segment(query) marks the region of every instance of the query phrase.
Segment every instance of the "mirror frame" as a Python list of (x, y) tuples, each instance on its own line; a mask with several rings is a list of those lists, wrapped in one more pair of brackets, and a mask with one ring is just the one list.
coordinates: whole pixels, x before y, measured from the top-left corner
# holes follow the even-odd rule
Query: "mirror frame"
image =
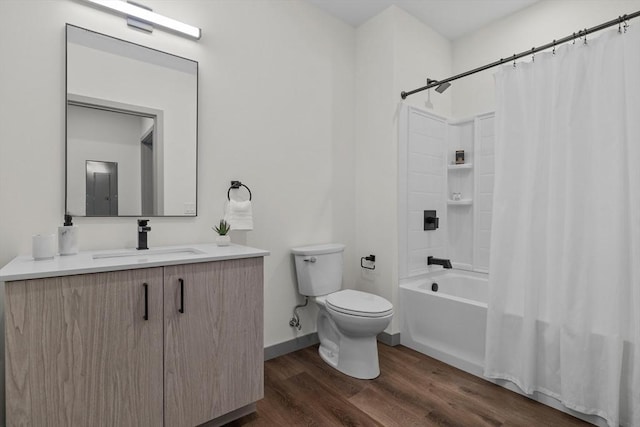
[[(124, 218), (139, 217), (166, 218), (192, 218), (198, 216), (198, 180), (199, 146), (199, 62), (194, 60), (126, 40), (68, 23), (65, 26), (65, 90), (64, 107), (65, 129), (65, 167), (64, 171), (65, 195), (65, 213), (69, 213), (68, 208), (69, 189), (68, 188), (68, 152), (69, 148), (68, 139), (68, 110), (69, 102), (80, 104), (75, 95), (69, 96), (68, 73), (68, 56), (69, 28), (71, 27), (75, 29), (89, 32), (140, 48), (166, 55), (191, 62), (195, 64), (196, 75), (195, 94), (195, 159), (194, 172), (195, 210), (193, 214), (151, 215), (122, 215), (120, 214), (111, 216), (107, 215), (74, 215), (75, 217), (96, 218)], [(86, 106), (91, 107), (89, 101)]]

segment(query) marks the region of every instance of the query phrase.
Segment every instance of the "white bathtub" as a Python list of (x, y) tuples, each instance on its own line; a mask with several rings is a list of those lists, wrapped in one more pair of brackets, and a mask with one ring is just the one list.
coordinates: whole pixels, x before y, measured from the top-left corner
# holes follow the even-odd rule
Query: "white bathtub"
[[(525, 394), (514, 384), (508, 381), (489, 379), (483, 376), (488, 293), (488, 274), (454, 270), (440, 271), (400, 282), (401, 344), (453, 366), (530, 398), (598, 426), (606, 426), (606, 422), (597, 416), (578, 413), (562, 405), (558, 400), (537, 392), (532, 395)], [(438, 292), (431, 291), (433, 283), (438, 283)]]
[[(486, 274), (455, 270), (443, 270), (413, 279), (403, 280), (400, 284), (401, 344), (475, 375), (482, 376), (484, 361), (486, 324), (488, 293), (488, 278)], [(437, 292), (432, 291), (432, 286), (435, 282), (438, 288)]]

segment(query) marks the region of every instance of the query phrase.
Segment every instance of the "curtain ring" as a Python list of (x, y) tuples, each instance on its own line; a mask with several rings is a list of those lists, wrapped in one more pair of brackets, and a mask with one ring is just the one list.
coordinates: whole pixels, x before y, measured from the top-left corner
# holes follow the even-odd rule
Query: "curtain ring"
[(573, 32), (573, 44), (575, 45), (576, 34), (577, 33)]
[(584, 31), (584, 44), (587, 45), (587, 28), (585, 28)]
[(622, 32), (621, 28), (622, 20), (622, 16), (619, 16), (618, 19), (618, 33), (621, 34)]
[(516, 54), (513, 54), (513, 67), (516, 68)]
[(532, 62), (535, 62), (535, 47), (532, 47), (531, 52), (532, 58)]
[(624, 23), (623, 27), (624, 29), (624, 33), (626, 33), (629, 26), (628, 21), (626, 18), (626, 14), (624, 17)]
[(556, 53), (556, 41), (554, 38), (553, 43), (553, 47), (552, 54), (555, 55)]

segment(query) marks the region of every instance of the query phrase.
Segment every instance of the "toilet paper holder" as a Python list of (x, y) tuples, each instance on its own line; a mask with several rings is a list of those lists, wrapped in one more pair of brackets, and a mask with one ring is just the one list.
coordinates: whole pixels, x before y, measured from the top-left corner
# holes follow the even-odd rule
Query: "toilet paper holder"
[[(375, 270), (375, 255), (370, 255), (366, 257), (361, 257), (361, 263), (360, 261), (361, 268), (372, 270)], [(371, 263), (374, 263), (373, 267), (369, 267), (364, 265), (364, 261), (367, 261)]]

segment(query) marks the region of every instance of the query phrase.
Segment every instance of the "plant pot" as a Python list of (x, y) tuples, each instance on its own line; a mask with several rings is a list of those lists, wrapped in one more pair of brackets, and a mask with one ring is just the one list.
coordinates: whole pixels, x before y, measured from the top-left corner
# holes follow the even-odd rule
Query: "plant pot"
[(218, 235), (216, 238), (216, 244), (219, 246), (228, 246), (230, 243), (230, 236), (228, 235)]

